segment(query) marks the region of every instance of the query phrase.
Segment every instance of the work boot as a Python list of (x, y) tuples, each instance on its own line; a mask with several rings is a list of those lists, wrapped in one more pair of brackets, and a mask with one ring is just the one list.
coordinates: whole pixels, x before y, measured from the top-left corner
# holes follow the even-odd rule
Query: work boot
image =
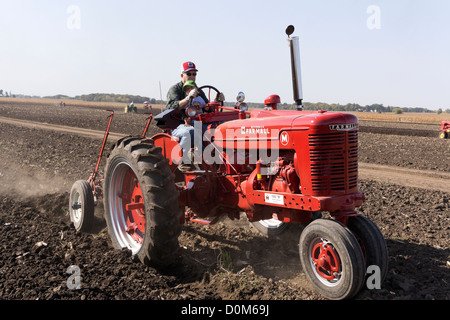
[(179, 165), (178, 164), (178, 168), (181, 172), (192, 171), (196, 171), (200, 170), (200, 167), (198, 165), (194, 164), (194, 152), (195, 152), (194, 148), (191, 148), (187, 153), (186, 158), (183, 154), (183, 156)]
[(195, 165), (194, 167), (192, 153), (190, 150), (186, 155), (183, 154), (182, 158), (178, 166), (178, 169), (182, 172), (191, 171), (195, 170)]
[(181, 163), (178, 165), (178, 168), (181, 172), (192, 171), (196, 170), (196, 168), (193, 164), (189, 164)]

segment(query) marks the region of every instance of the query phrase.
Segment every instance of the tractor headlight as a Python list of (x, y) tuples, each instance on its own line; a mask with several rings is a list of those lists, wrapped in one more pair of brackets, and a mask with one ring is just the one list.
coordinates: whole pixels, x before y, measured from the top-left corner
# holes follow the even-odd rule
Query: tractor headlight
[(242, 102), (239, 107), (240, 111), (247, 111), (248, 109), (248, 105), (246, 103)]
[(186, 111), (186, 115), (188, 115), (190, 117), (194, 117), (196, 116), (198, 111), (197, 107), (193, 106), (189, 106), (188, 108), (187, 106), (185, 113)]

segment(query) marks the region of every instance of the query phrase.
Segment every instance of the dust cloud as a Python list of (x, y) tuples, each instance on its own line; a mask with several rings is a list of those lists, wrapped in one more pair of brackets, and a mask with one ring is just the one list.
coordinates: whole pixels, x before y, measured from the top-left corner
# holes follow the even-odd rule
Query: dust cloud
[(41, 196), (48, 194), (66, 192), (70, 192), (70, 187), (63, 177), (57, 176), (52, 176), (36, 170), (25, 170), (17, 165), (11, 163), (7, 163), (4, 159), (0, 159), (0, 193), (13, 195), (22, 198)]

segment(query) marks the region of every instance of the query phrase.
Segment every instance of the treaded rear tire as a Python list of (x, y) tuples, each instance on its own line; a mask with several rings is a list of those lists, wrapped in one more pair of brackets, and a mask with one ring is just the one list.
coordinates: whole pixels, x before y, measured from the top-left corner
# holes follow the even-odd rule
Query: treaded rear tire
[[(132, 252), (133, 256), (145, 264), (156, 267), (168, 267), (178, 262), (178, 251), (179, 247), (178, 238), (181, 231), (181, 211), (178, 205), (178, 193), (174, 181), (174, 177), (169, 167), (168, 160), (164, 158), (161, 152), (161, 148), (155, 146), (152, 139), (137, 137), (126, 137), (121, 139), (113, 146), (105, 167), (104, 192), (104, 200), (105, 216), (111, 240), (116, 248), (129, 248)], [(145, 227), (140, 228), (143, 233), (139, 243), (130, 237), (124, 217), (132, 212), (126, 210), (125, 205), (122, 201), (127, 188), (124, 184), (124, 176), (130, 169), (139, 183), (138, 188), (132, 186), (133, 190), (142, 191), (142, 196), (145, 206)]]

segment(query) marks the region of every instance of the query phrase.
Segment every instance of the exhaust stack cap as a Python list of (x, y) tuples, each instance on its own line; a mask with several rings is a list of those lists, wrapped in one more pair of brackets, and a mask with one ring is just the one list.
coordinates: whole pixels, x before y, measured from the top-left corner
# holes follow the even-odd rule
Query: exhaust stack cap
[(292, 25), (289, 25), (286, 29), (286, 33), (288, 36), (289, 38), (292, 33), (293, 35), (293, 33), (295, 29), (296, 28)]
[(290, 37), (295, 30), (294, 26), (290, 25), (286, 29), (286, 34), (288, 35), (288, 39), (290, 47), (291, 58), (292, 80), (293, 86), (294, 100), (297, 106), (297, 110), (301, 111), (303, 107), (302, 104), (303, 97), (301, 79), (300, 51), (299, 46), (299, 37)]

